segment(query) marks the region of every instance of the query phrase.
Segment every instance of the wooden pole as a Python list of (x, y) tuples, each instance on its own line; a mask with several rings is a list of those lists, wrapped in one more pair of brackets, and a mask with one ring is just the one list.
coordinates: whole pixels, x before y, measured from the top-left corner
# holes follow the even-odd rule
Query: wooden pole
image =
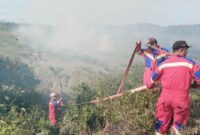
[(162, 50), (158, 48), (147, 44), (148, 45), (143, 45), (149, 47), (155, 50), (162, 52), (162, 53), (168, 55), (166, 56), (171, 56), (172, 54), (166, 51)]
[[(108, 100), (123, 96), (125, 94), (123, 93), (117, 93), (114, 95), (105, 97), (102, 99), (98, 100), (98, 99), (90, 101), (89, 103), (96, 103)], [(132, 94), (133, 93), (147, 89), (147, 86), (146, 85), (133, 89), (127, 91)]]
[(128, 73), (132, 64), (133, 60), (135, 56), (136, 51), (138, 47), (138, 46), (137, 44), (132, 54), (131, 59), (130, 59), (127, 67), (122, 79), (119, 87), (117, 91), (117, 93), (119, 93), (123, 91), (125, 82), (127, 79)]

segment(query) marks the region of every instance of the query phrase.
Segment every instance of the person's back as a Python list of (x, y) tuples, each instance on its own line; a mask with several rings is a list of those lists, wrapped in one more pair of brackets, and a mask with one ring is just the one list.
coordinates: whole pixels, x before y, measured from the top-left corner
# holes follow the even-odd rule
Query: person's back
[(56, 99), (50, 99), (49, 104), (49, 118), (52, 126), (56, 125), (56, 104), (57, 104), (55, 100)]
[(182, 92), (179, 94), (184, 94), (188, 95), (189, 91), (188, 91), (190, 87), (190, 83), (192, 79), (192, 72), (197, 68), (195, 62), (185, 57), (183, 57), (176, 55), (174, 55), (172, 56), (161, 64), (158, 69), (158, 70), (162, 70), (163, 74), (161, 78), (162, 86), (163, 90), (167, 90), (166, 91), (167, 92)]
[(56, 96), (56, 95), (54, 92), (50, 94), (49, 109), (49, 118), (51, 126), (51, 129), (53, 133), (57, 133), (58, 132), (57, 123), (57, 112), (58, 114), (57, 109), (60, 105), (61, 107), (63, 103), (62, 102), (62, 98), (59, 98), (57, 101)]
[(175, 134), (179, 134), (183, 126), (187, 124), (189, 117), (189, 105), (190, 107), (189, 91), (191, 84), (192, 79), (193, 79), (198, 82), (200, 82), (200, 67), (193, 61), (185, 57), (187, 53), (187, 50), (189, 47), (185, 41), (178, 41), (174, 43), (173, 47), (174, 55), (169, 58), (162, 63), (157, 69), (155, 73), (153, 74), (152, 79), (154, 81), (160, 78), (161, 80), (162, 87), (162, 91), (157, 103), (156, 108), (157, 108), (156, 113), (156, 132), (157, 134), (162, 133), (162, 134), (167, 132), (169, 128), (171, 120), (173, 119), (172, 129), (177, 133)]

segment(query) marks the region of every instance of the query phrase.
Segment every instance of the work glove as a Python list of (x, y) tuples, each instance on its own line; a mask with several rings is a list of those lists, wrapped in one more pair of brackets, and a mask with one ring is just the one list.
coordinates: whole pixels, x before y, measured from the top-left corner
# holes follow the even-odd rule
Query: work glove
[(61, 106), (63, 106), (63, 101), (61, 96), (58, 100), (58, 104)]
[(137, 41), (136, 44), (136, 46), (141, 47), (142, 43), (142, 41)]
[(155, 84), (156, 83), (150, 82), (146, 84), (144, 85), (146, 85), (148, 89), (150, 89), (154, 88)]
[(137, 46), (136, 51), (137, 52), (141, 50), (142, 41), (141, 43), (141, 41), (137, 41), (136, 44), (136, 48)]

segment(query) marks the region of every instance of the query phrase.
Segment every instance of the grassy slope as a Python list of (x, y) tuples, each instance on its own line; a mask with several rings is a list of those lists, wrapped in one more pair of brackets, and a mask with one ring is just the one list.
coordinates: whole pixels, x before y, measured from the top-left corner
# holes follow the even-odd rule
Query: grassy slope
[[(98, 76), (109, 74), (114, 76), (115, 80), (120, 77), (114, 73), (112, 68), (104, 64), (96, 62), (88, 62), (89, 57), (83, 58), (80, 56), (70, 57), (70, 56), (66, 58), (66, 55), (60, 56), (57, 54), (50, 53), (44, 51), (43, 58), (45, 59), (41, 61), (32, 61), (32, 55), (31, 55), (34, 50), (20, 42), (19, 39), (8, 30), (1, 26), (0, 33), (0, 55), (6, 57), (13, 59), (19, 59), (35, 68), (35, 71), (40, 79), (44, 79), (43, 86), (39, 86), (41, 90), (45, 90), (49, 88), (49, 86), (44, 87), (45, 83), (45, 78), (49, 78), (55, 75), (49, 69), (51, 66), (56, 68), (58, 67), (63, 68), (62, 76), (64, 76), (63, 81), (67, 80), (66, 76), (74, 77), (64, 83), (70, 83), (74, 84), (84, 80), (96, 84), (95, 80), (98, 80)], [(118, 101), (112, 103), (108, 103), (104, 105), (100, 105), (101, 109), (105, 116), (110, 116), (111, 127), (107, 132), (110, 134), (117, 134), (115, 133), (124, 134), (145, 134), (143, 133), (153, 134), (154, 117), (153, 116), (155, 108), (155, 104), (158, 94), (157, 92), (142, 92), (131, 96), (127, 96)], [(188, 127), (186, 134), (191, 133), (200, 132), (199, 112), (200, 92), (194, 89), (191, 93), (192, 100), (191, 113), (191, 120)], [(137, 84), (133, 85), (133, 83), (137, 80), (138, 83), (141, 83), (141, 79), (138, 79), (143, 69), (139, 66), (140, 72), (135, 71), (131, 72), (130, 77), (127, 82), (127, 89), (138, 86)], [(109, 85), (106, 82), (107, 88), (104, 88), (101, 83), (101, 87), (96, 90), (106, 90), (110, 89)], [(116, 90), (119, 79), (116, 84), (113, 88)], [(111, 94), (116, 91), (113, 90), (109, 92)], [(125, 69), (125, 64), (121, 68)], [(115, 71), (119, 71), (119, 69), (115, 69)], [(103, 132), (99, 131), (99, 135)], [(113, 83), (113, 80), (110, 82)], [(55, 80), (51, 80), (52, 82)], [(137, 75), (134, 74), (137, 73)]]

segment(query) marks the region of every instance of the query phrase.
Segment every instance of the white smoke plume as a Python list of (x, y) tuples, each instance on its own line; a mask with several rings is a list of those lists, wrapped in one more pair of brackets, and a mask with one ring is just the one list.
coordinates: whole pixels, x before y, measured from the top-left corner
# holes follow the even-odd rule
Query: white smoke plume
[(109, 52), (114, 51), (114, 48), (108, 37), (103, 33), (100, 34), (96, 32), (95, 28), (87, 25), (83, 23), (70, 6), (73, 4), (71, 0), (32, 0), (32, 6), (28, 7), (27, 11), (29, 16), (32, 18), (43, 19), (45, 24), (50, 24), (52, 28), (50, 32), (42, 27), (37, 25), (31, 25), (28, 27), (21, 27), (17, 30), (17, 34), (20, 35), (22, 39), (26, 39), (26, 41), (31, 41), (27, 44), (39, 49), (44, 48), (49, 49), (57, 52), (61, 51), (72, 52), (82, 53), (88, 55), (95, 52)]

